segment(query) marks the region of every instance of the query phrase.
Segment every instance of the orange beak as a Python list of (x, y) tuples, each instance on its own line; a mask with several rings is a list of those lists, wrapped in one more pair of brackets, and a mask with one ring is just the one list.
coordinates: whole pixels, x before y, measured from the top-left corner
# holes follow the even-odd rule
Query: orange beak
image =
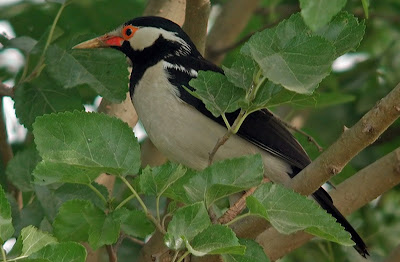
[(73, 49), (85, 49), (100, 48), (115, 47), (119, 47), (123, 45), (124, 39), (121, 37), (107, 34), (102, 36), (92, 39), (86, 41), (74, 46)]

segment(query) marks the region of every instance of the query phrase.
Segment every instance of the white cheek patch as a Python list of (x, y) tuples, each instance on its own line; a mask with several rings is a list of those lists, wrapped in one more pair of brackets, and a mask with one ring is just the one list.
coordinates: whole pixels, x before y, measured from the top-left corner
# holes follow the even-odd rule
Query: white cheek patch
[(135, 32), (133, 36), (129, 41), (133, 49), (141, 51), (142, 50), (153, 45), (156, 40), (162, 35), (163, 38), (169, 40), (173, 42), (177, 42), (182, 46), (177, 53), (178, 55), (183, 54), (189, 54), (191, 50), (190, 46), (182, 39), (175, 34), (177, 33), (170, 32), (160, 28), (148, 27), (144, 27)]

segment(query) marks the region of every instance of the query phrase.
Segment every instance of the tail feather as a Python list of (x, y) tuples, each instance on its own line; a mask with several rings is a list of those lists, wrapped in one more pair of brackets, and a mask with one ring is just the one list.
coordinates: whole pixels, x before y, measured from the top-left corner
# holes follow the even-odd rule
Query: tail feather
[(341, 224), (345, 229), (347, 231), (351, 234), (351, 238), (355, 243), (354, 247), (360, 255), (364, 257), (369, 256), (366, 245), (362, 239), (351, 225), (346, 219), (334, 205), (332, 200), (328, 193), (322, 188), (319, 188), (316, 192), (312, 193), (314, 198), (320, 205), (323, 208), (331, 215), (336, 218), (337, 222)]

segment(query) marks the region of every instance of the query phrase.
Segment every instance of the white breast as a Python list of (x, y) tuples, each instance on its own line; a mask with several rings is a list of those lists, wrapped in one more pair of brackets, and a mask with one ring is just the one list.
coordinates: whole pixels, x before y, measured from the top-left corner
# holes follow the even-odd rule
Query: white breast
[[(135, 88), (133, 99), (133, 104), (144, 127), (150, 138), (154, 144), (166, 157), (172, 161), (178, 162), (195, 169), (202, 169), (207, 167), (209, 154), (214, 147), (218, 139), (225, 134), (226, 129), (205, 116), (189, 105), (180, 100), (177, 95), (178, 90), (170, 84), (166, 77), (160, 77), (159, 74), (165, 74), (161, 62), (146, 70), (143, 77)], [(264, 151), (243, 139), (237, 136), (233, 136), (217, 151), (214, 161), (241, 156), (247, 154), (262, 153), (266, 175), (275, 182), (284, 183), (290, 179), (286, 173), (291, 171), (288, 164)]]

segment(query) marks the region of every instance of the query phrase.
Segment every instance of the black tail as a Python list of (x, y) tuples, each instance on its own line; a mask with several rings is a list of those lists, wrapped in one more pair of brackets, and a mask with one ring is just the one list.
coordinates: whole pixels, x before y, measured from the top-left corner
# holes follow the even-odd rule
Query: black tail
[(354, 247), (360, 255), (364, 257), (369, 256), (366, 245), (362, 239), (355, 230), (346, 219), (334, 205), (332, 200), (328, 193), (322, 188), (320, 188), (312, 195), (314, 198), (320, 205), (323, 208), (334, 217), (336, 218), (337, 222), (341, 224), (345, 229), (347, 231), (351, 234), (351, 238), (355, 243)]

